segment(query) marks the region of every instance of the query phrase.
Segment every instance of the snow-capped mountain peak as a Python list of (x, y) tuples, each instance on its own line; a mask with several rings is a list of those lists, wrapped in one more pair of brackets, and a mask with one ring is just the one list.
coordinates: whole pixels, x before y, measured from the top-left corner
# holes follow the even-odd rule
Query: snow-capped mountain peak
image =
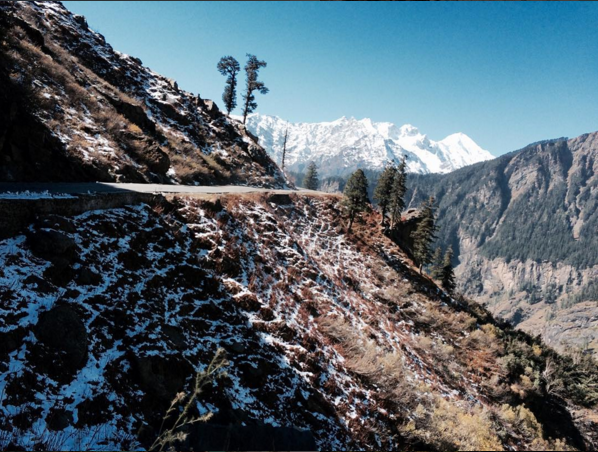
[(419, 135), (420, 133), (419, 129), (418, 129), (414, 126), (410, 124), (405, 124), (399, 128), (401, 135), (406, 136), (412, 136)]
[(389, 122), (374, 122), (369, 118), (358, 119), (344, 116), (334, 121), (318, 123), (290, 123), (279, 117), (256, 114), (247, 117), (247, 128), (260, 139), (260, 143), (275, 161), (280, 164), (285, 133), (288, 129), (286, 164), (286, 168), (292, 171), (302, 171), (311, 160), (317, 163), (321, 177), (340, 175), (344, 176), (358, 168), (377, 170), (381, 170), (388, 161), (399, 162), (403, 155), (407, 156), (408, 170), (415, 173), (446, 173), (471, 164), (492, 159), (493, 155), (479, 146), (469, 137), (463, 133), (455, 133), (438, 142), (431, 140), (416, 127), (410, 124), (399, 126)]

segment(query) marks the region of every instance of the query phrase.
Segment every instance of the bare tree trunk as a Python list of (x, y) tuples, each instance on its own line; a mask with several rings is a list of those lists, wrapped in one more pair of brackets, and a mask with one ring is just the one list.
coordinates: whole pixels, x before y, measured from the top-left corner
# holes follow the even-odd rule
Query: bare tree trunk
[(352, 226), (354, 219), (355, 213), (353, 212), (351, 212), (350, 219), (350, 221), (347, 232), (350, 233), (351, 231)]
[(381, 212), (382, 216), (381, 225), (384, 226), (386, 222), (386, 209), (384, 208), (382, 208)]
[(288, 135), (288, 126), (286, 130), (285, 129), (285, 134), (284, 138), (283, 147), (282, 161), (281, 163), (282, 171), (284, 174), (285, 166), (286, 147)]
[(247, 97), (245, 101), (245, 104), (243, 112), (243, 123), (245, 126), (246, 122), (246, 119), (248, 114), (249, 100), (251, 93), (249, 92), (247, 92)]

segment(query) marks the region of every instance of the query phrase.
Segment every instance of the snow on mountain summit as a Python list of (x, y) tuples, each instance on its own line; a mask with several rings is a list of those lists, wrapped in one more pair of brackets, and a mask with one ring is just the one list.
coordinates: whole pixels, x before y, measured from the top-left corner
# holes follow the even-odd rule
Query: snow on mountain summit
[(259, 138), (260, 143), (277, 163), (281, 162), (285, 132), (288, 128), (286, 167), (292, 171), (302, 171), (311, 160), (319, 166), (321, 176), (344, 176), (358, 168), (381, 170), (388, 161), (399, 162), (403, 155), (407, 156), (408, 170), (415, 173), (447, 173), (465, 166), (494, 158), (492, 154), (478, 146), (471, 138), (462, 133), (455, 133), (440, 141), (432, 141), (416, 127), (408, 123), (400, 127), (390, 122), (373, 122), (370, 118), (359, 119), (342, 117), (334, 121), (318, 123), (291, 123), (275, 116), (261, 115), (256, 113), (247, 117), (247, 128)]

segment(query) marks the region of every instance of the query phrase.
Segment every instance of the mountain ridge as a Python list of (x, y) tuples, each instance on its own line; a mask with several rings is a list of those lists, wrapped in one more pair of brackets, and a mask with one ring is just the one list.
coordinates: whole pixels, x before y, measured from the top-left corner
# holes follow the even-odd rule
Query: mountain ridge
[(531, 144), (518, 151), (444, 175), (411, 175), (407, 202), (413, 206), (433, 195), (438, 201), (439, 246), (451, 245), (456, 252), (455, 258), (456, 270), (461, 290), (486, 304), (493, 313), (509, 320), (527, 331), (542, 332), (546, 341), (557, 347), (588, 347), (596, 353), (598, 349), (598, 326), (594, 320), (598, 312), (594, 304), (598, 299), (598, 288), (594, 282), (598, 277), (598, 239), (598, 208), (594, 194), (598, 186), (598, 131), (567, 140), (557, 139)]
[(242, 124), (226, 117), (213, 101), (180, 89), (176, 82), (145, 67), (139, 59), (114, 50), (102, 35), (90, 29), (83, 16), (74, 15), (58, 2), (14, 2), (0, 6), (6, 11), (11, 8), (11, 25), (0, 58), (0, 181), (75, 181), (144, 182), (198, 184), (245, 184), (269, 187), (284, 187), (286, 183), (284, 176)]
[(449, 172), (464, 166), (494, 158), (493, 155), (479, 147), (472, 139), (462, 132), (452, 134), (439, 141), (433, 141), (411, 124), (406, 124), (399, 127), (389, 122), (374, 122), (368, 118), (361, 119), (349, 118), (344, 116), (334, 121), (317, 123), (290, 123), (277, 116), (269, 116), (256, 113), (247, 117), (247, 128), (258, 137), (260, 142), (275, 161), (280, 162), (285, 131), (289, 130), (285, 166), (291, 171), (301, 172), (312, 159), (319, 167), (319, 171), (322, 176), (345, 176), (357, 168), (372, 170), (381, 170), (388, 161), (398, 163), (403, 155), (407, 157), (408, 171), (416, 173), (440, 173)]

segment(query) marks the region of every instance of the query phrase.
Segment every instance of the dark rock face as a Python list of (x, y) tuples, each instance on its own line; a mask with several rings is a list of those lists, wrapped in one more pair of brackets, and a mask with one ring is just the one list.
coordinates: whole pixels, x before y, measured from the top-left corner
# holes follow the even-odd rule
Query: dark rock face
[(214, 101), (210, 100), (203, 100), (201, 101), (209, 116), (213, 119), (217, 119), (223, 117), (223, 115)]
[(183, 360), (157, 356), (149, 356), (145, 357), (136, 357), (132, 359), (137, 373), (140, 386), (150, 394), (150, 397), (169, 402), (174, 396), (183, 386), (187, 378), (193, 375), (193, 370), (189, 363)]
[(152, 420), (156, 421), (162, 416), (177, 393), (183, 390), (188, 379), (194, 375), (193, 367), (186, 360), (173, 356), (152, 356), (138, 357), (131, 357), (133, 368), (133, 379), (139, 386), (144, 391), (145, 395), (139, 402), (139, 408), (146, 413), (152, 413)]
[(389, 237), (404, 250), (411, 254), (413, 253), (414, 243), (412, 236), (416, 229), (420, 221), (419, 212), (415, 209), (409, 209), (403, 217), (401, 223), (393, 230), (388, 232)]
[(88, 286), (96, 286), (102, 281), (102, 277), (96, 272), (88, 268), (82, 268), (79, 272), (77, 276), (77, 283), (81, 285)]
[(40, 315), (39, 320), (34, 329), (35, 335), (42, 346), (41, 358), (38, 362), (40, 368), (44, 369), (57, 380), (61, 381), (68, 380), (72, 374), (83, 367), (87, 361), (88, 345), (87, 330), (79, 315), (71, 308), (67, 306), (58, 306)]
[(76, 242), (66, 235), (60, 232), (51, 230), (44, 230), (42, 229), (29, 233), (27, 237), (28, 243), (33, 254), (44, 259), (54, 262), (60, 259), (65, 259), (71, 261), (77, 256), (77, 249)]
[(192, 431), (186, 443), (194, 450), (290, 450), (313, 451), (318, 449), (311, 432), (288, 427), (274, 427), (267, 425), (256, 425), (248, 426), (232, 425), (228, 426), (209, 424), (197, 424)]
[(144, 109), (140, 106), (125, 101), (116, 96), (111, 95), (104, 93), (108, 101), (115, 107), (115, 109), (131, 122), (152, 135), (156, 133), (156, 126), (154, 122), (149, 119)]
[(50, 281), (59, 286), (65, 286), (75, 277), (76, 273), (72, 265), (77, 256), (77, 247), (75, 241), (63, 233), (52, 230), (38, 229), (27, 233), (27, 240), (33, 254), (51, 262), (52, 264), (46, 271), (44, 275)]
[(49, 412), (48, 427), (49, 429), (55, 431), (61, 431), (65, 429), (69, 426), (73, 424), (73, 412), (60, 408), (54, 408)]
[(113, 181), (102, 170), (91, 165), (84, 165), (69, 157), (65, 152), (64, 146), (56, 136), (33, 115), (27, 109), (27, 103), (23, 101), (24, 94), (20, 95), (5, 79), (6, 75), (0, 72), (0, 180), (9, 182), (20, 181), (24, 182), (33, 181), (74, 181), (99, 180)]
[(279, 205), (288, 205), (292, 204), (292, 200), (290, 196), (287, 194), (273, 194), (268, 197), (268, 202), (270, 202)]

